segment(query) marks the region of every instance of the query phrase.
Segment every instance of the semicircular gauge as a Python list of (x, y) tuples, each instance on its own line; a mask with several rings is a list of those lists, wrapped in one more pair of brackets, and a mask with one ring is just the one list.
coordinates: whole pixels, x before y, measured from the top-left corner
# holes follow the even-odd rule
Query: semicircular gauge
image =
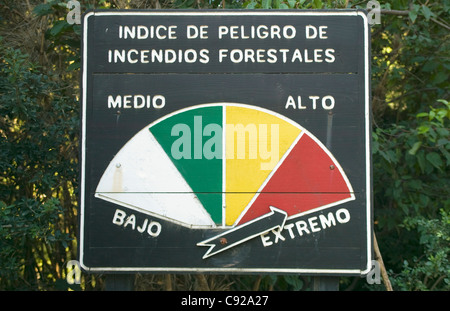
[(186, 226), (199, 228), (230, 227), (246, 223), (270, 212), (270, 205), (286, 212), (288, 217), (294, 217), (306, 212), (340, 204), (354, 199), (352, 187), (339, 164), (329, 151), (310, 133), (292, 120), (268, 110), (243, 104), (219, 103), (195, 106), (172, 113), (147, 126), (126, 143), (113, 159), (105, 171), (96, 189), (96, 197)]

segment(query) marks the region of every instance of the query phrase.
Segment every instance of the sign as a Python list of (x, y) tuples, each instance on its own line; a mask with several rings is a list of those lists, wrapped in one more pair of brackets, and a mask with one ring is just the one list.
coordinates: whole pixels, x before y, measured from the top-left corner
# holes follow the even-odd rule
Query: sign
[(361, 275), (370, 271), (372, 258), (370, 133), (369, 30), (366, 15), (360, 11), (174, 11), (91, 11), (83, 16), (82, 113), (80, 227), (80, 261), (84, 270), (96, 272), (135, 272), (298, 273), (322, 275)]

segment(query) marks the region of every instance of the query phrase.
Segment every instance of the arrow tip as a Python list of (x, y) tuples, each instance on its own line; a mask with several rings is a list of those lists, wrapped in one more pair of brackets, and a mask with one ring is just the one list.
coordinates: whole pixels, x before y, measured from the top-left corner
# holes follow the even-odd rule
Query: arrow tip
[(282, 229), (283, 228), (288, 215), (287, 216), (287, 212), (278, 208), (273, 206), (269, 206), (269, 207), (271, 211), (275, 217), (279, 217), (280, 219), (280, 229)]
[[(262, 233), (260, 232), (254, 233), (244, 238), (241, 237), (239, 241), (235, 241), (228, 245), (224, 246), (224, 244), (227, 244), (227, 237), (231, 234), (235, 233), (239, 230), (244, 228), (248, 228), (249, 223), (247, 223), (229, 230), (218, 235), (207, 239), (197, 243), (197, 246), (210, 247), (203, 256), (203, 259), (207, 258), (234, 246), (248, 240), (253, 238)], [(267, 214), (256, 219), (251, 223), (254, 225), (256, 221), (260, 221), (266, 219), (270, 221), (270, 223), (274, 223), (277, 225), (270, 228), (265, 228), (268, 230), (277, 228), (281, 231), (284, 226), (285, 222), (287, 218), (287, 212), (278, 208), (273, 206), (269, 206), (271, 211)]]
[(274, 206), (269, 206), (270, 210), (275, 213), (280, 213), (286, 215), (287, 218), (287, 212), (278, 208)]

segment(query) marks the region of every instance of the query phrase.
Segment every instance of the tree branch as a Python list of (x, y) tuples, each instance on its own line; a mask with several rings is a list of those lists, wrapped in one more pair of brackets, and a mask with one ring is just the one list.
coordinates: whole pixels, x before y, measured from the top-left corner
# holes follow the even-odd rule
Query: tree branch
[(374, 249), (376, 257), (376, 259), (380, 265), (383, 281), (388, 292), (389, 291), (393, 291), (392, 285), (391, 284), (382, 258), (381, 253), (379, 249), (376, 237), (374, 232), (373, 236), (374, 242)]
[(408, 10), (395, 10), (381, 9), (380, 12), (381, 14), (390, 15), (397, 15), (406, 16), (410, 13), (409, 12)]
[(448, 30), (450, 30), (450, 26), (447, 25), (439, 21), (434, 18), (431, 18), (432, 21)]
[[(408, 10), (396, 10), (380, 9), (380, 13), (382, 14), (389, 15), (408, 16), (410, 11)], [(434, 18), (430, 18), (430, 20), (442, 27), (448, 30), (450, 30), (450, 26), (442, 22), (441, 22)]]

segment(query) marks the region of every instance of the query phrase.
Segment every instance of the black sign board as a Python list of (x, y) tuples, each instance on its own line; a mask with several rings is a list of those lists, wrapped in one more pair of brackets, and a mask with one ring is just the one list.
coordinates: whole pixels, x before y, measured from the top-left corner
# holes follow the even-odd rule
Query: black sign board
[(370, 132), (369, 29), (365, 13), (361, 11), (174, 11), (90, 11), (83, 17), (82, 112), (80, 227), (80, 261), (84, 270), (96, 272), (140, 272), (295, 273), (322, 275), (360, 275), (370, 271), (372, 257)]

